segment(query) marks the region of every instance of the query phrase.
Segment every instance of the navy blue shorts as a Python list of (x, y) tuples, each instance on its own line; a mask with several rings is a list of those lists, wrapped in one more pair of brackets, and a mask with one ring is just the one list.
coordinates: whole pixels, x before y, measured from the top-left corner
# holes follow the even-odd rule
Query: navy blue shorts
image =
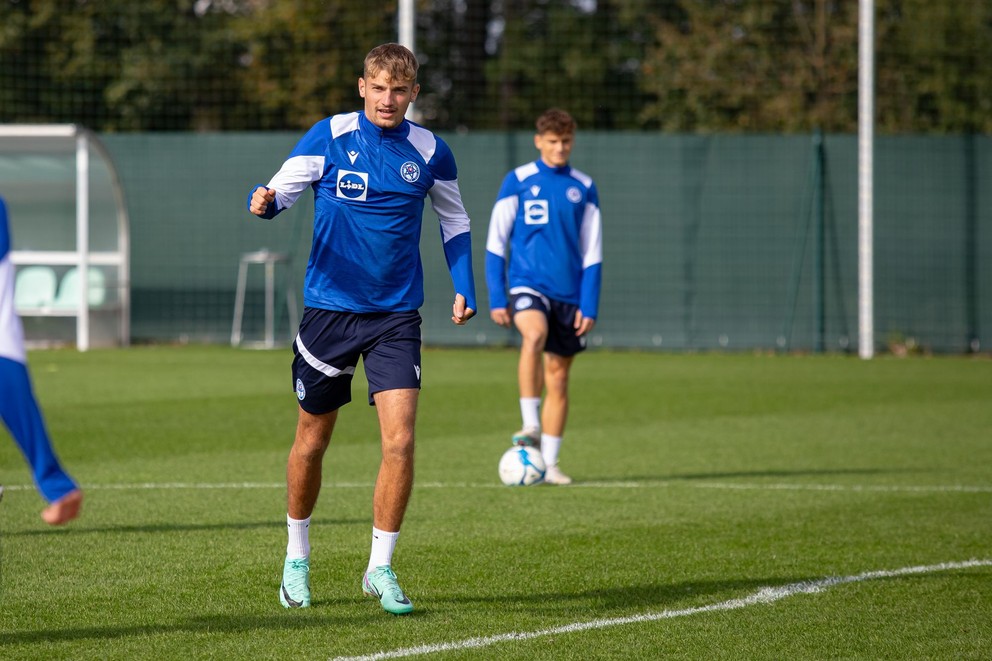
[(542, 312), (546, 316), (548, 325), (548, 335), (544, 351), (565, 357), (572, 357), (586, 348), (586, 338), (577, 336), (574, 325), (579, 306), (555, 300), (533, 292), (519, 292), (510, 294), (510, 308), (513, 314), (526, 310), (536, 310)]
[(421, 318), (418, 311), (367, 314), (330, 311), (306, 306), (297, 338), (293, 345), (294, 357), (292, 368), (293, 383), (301, 409), (315, 415), (331, 412), (351, 401), (351, 383), (360, 355), (369, 385), (369, 403), (374, 404), (373, 393), (395, 389), (420, 388)]

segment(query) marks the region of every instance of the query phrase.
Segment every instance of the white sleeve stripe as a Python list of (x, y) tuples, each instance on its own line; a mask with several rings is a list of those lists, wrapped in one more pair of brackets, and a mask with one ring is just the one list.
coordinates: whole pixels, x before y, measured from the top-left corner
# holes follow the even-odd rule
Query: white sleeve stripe
[(601, 216), (599, 208), (591, 203), (587, 203), (580, 232), (580, 240), (583, 257), (583, 269), (598, 264), (602, 262), (602, 243)]
[(572, 168), (570, 172), (571, 176), (579, 181), (588, 190), (592, 185), (593, 181), (591, 177), (583, 172), (574, 168)]
[(417, 126), (411, 125), (407, 140), (417, 149), (425, 162), (429, 163), (436, 150), (437, 144), (437, 140), (433, 133), (427, 130)]
[(455, 236), (470, 231), (470, 220), (461, 198), (457, 180), (446, 181), (436, 180), (434, 185), (429, 191), (432, 206), (440, 221), (442, 234), (442, 239), (445, 243)]
[(535, 161), (516, 167), (514, 173), (518, 181), (523, 181), (529, 177), (538, 173), (539, 169)]
[(302, 192), (306, 190), (313, 182), (322, 178), (325, 160), (324, 156), (307, 155), (293, 157), (286, 160), (280, 170), (275, 174), (266, 187), (277, 190), (277, 200), (281, 209), (289, 208), (294, 204)]
[(295, 341), (300, 354), (308, 364), (316, 370), (319, 371), (329, 377), (336, 377), (340, 375), (353, 375), (355, 370), (355, 366), (350, 366), (343, 369), (336, 368), (316, 358), (306, 347), (303, 343), (301, 338), (298, 334)]
[(336, 115), (331, 118), (330, 122), (332, 139), (336, 139), (344, 134), (358, 130), (359, 126), (359, 112)]
[(506, 249), (520, 202), (515, 194), (496, 201), (492, 211), (486, 245), (486, 251), (501, 257), (505, 257)]

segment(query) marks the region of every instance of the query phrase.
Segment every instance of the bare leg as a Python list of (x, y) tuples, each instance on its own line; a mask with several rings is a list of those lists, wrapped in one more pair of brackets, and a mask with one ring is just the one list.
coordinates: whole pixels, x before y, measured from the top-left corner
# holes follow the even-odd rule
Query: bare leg
[(300, 408), (298, 422), (294, 443), (290, 452), (287, 467), (288, 514), (295, 519), (307, 519), (312, 513), (319, 494), (322, 476), (322, 460), (328, 446), (337, 416), (336, 410), (326, 414), (318, 415), (311, 414)]
[(379, 419), (382, 450), (382, 457), (373, 498), (373, 526), (381, 531), (399, 532), (412, 489), (414, 474), (414, 460), (415, 422), (419, 389), (397, 389), (378, 392), (373, 395)]
[(574, 357), (565, 357), (550, 353), (546, 353), (544, 363), (544, 378), (547, 391), (542, 412), (542, 431), (546, 434), (558, 437), (563, 435), (567, 419), (569, 402), (568, 397), (568, 385), (570, 370)]
[(536, 310), (525, 310), (515, 314), (513, 319), (516, 326), (521, 335), (521, 345), (518, 369), (518, 379), (521, 398), (541, 398), (543, 389), (542, 356), (548, 334), (547, 318), (543, 313)]

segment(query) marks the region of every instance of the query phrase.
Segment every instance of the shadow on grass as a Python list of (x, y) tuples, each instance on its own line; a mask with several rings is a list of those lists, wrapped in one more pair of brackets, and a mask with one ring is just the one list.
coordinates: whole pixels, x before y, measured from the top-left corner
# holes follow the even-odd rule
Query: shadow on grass
[(642, 613), (648, 611), (677, 610), (709, 605), (714, 602), (743, 597), (761, 588), (792, 584), (802, 581), (823, 578), (818, 576), (798, 578), (765, 578), (712, 581), (692, 581), (668, 584), (659, 583), (631, 585), (571, 592), (554, 592), (540, 591), (503, 595), (492, 594), (474, 597), (436, 597), (429, 601), (434, 604), (456, 604), (461, 608), (469, 604), (496, 606), (501, 613), (514, 611), (533, 614), (547, 612), (566, 617), (572, 616), (583, 621), (605, 617), (622, 617), (630, 614), (632, 609)]
[[(277, 520), (263, 522), (223, 523), (165, 523), (138, 525), (104, 526), (87, 526), (80, 520), (61, 527), (51, 527), (13, 532), (3, 532), (3, 537), (23, 537), (57, 535), (102, 534), (110, 533), (129, 534), (162, 533), (259, 529), (274, 528), (285, 530), (285, 521)], [(334, 526), (371, 523), (369, 519), (314, 519), (312, 525), (327, 525)]]
[[(714, 601), (744, 596), (762, 587), (791, 584), (806, 579), (775, 578), (647, 585), (643, 584), (567, 593), (534, 591), (525, 594), (493, 595), (478, 597), (444, 597), (422, 596), (417, 610), (409, 617), (430, 620), (432, 616), (446, 617), (454, 607), (462, 614), (466, 605), (474, 605), (484, 612), (493, 607), (501, 613), (517, 612), (534, 614), (549, 612), (559, 617), (573, 617), (578, 621), (630, 615), (632, 609), (639, 611), (677, 610), (708, 605)], [(153, 636), (163, 634), (244, 633), (264, 631), (294, 631), (333, 626), (342, 627), (373, 626), (386, 615), (366, 599), (343, 598), (318, 601), (304, 612), (252, 615), (217, 615), (193, 617), (185, 621), (161, 624), (89, 626), (4, 633), (0, 639), (0, 650), (7, 646)], [(320, 612), (329, 609), (353, 608), (354, 615), (327, 614)]]
[(310, 611), (303, 617), (299, 617), (299, 613), (289, 613), (258, 615), (222, 615), (200, 616), (184, 621), (162, 624), (87, 626), (75, 628), (14, 632), (5, 632), (0, 638), (0, 649), (9, 646), (42, 643), (46, 644), (87, 640), (100, 640), (186, 633), (190, 634), (247, 633), (261, 630), (274, 631), (292, 631), (331, 626), (354, 626), (366, 618), (323, 615)]

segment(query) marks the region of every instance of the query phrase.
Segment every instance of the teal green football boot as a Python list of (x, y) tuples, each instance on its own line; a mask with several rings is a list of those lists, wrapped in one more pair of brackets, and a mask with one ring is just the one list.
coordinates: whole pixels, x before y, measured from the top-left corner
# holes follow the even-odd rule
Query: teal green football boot
[(363, 580), (363, 591), (366, 595), (378, 598), (384, 610), (395, 615), (408, 614), (413, 611), (413, 604), (406, 596), (398, 584), (396, 575), (388, 565), (383, 565), (365, 573)]
[(281, 604), (287, 608), (306, 608), (311, 606), (311, 596), (309, 576), (309, 558), (293, 559), (287, 558), (284, 565), (283, 578), (279, 594)]

